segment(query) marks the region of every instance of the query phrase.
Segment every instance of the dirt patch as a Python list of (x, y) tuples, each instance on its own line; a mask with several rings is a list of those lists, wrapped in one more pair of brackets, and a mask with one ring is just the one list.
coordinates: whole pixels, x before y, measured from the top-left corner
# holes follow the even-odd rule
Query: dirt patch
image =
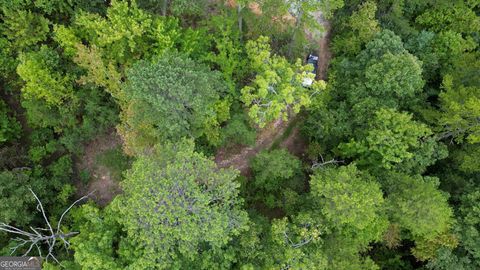
[(283, 133), (288, 126), (288, 122), (283, 121), (280, 119), (271, 123), (261, 130), (259, 132), (254, 146), (243, 147), (237, 148), (221, 148), (217, 153), (215, 157), (215, 161), (218, 167), (223, 168), (232, 167), (238, 169), (241, 173), (241, 174), (246, 176), (250, 175), (250, 171), (249, 164), (251, 158), (255, 156), (258, 152), (271, 146), (277, 137), (278, 138)]
[[(110, 202), (117, 194), (122, 193), (119, 184), (112, 176), (112, 174), (108, 168), (98, 163), (98, 156), (105, 152), (116, 148), (121, 145), (121, 138), (113, 128), (106, 133), (85, 144), (83, 155), (76, 158), (75, 168), (78, 176), (78, 179), (75, 184), (77, 189), (77, 195), (79, 197), (94, 191), (92, 198), (99, 206), (104, 206)], [(90, 178), (88, 184), (83, 183), (80, 176), (87, 171)]]
[(330, 52), (329, 46), (331, 30), (330, 27), (331, 27), (329, 22), (324, 20), (323, 19), (322, 15), (320, 13), (320, 20), (321, 20), (325, 30), (325, 32), (321, 34), (323, 35), (318, 42), (319, 48), (319, 53), (318, 51), (319, 57), (318, 70), (317, 74), (319, 79), (324, 80), (328, 79), (327, 78), (328, 73), (327, 72), (330, 61), (332, 57), (331, 50)]
[(280, 143), (279, 147), (287, 149), (290, 153), (302, 159), (304, 158), (304, 154), (307, 148), (307, 143), (306, 141), (300, 133), (300, 129), (298, 125), (298, 123), (293, 129), (287, 138)]
[(318, 23), (322, 25), (323, 31), (315, 30), (312, 31), (306, 30), (305, 31), (308, 41), (309, 39), (312, 43), (316, 43), (318, 47), (318, 54), (319, 58), (317, 74), (317, 78), (323, 80), (327, 80), (327, 72), (328, 66), (332, 56), (331, 52), (329, 48), (330, 39), (331, 31), (331, 27), (330, 22), (325, 19), (321, 11), (317, 11), (312, 13), (313, 16)]

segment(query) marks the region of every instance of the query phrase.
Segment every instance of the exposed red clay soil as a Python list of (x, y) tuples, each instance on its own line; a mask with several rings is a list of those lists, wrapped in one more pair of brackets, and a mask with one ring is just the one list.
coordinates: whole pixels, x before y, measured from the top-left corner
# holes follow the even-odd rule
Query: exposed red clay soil
[[(292, 117), (286, 122), (281, 120), (277, 120), (259, 131), (256, 142), (254, 146), (248, 146), (237, 148), (223, 148), (218, 151), (215, 157), (215, 161), (220, 168), (232, 167), (237, 169), (245, 176), (249, 176), (251, 172), (249, 167), (250, 159), (262, 150), (269, 149), (276, 140), (280, 138), (294, 118)], [(320, 12), (316, 12), (314, 15), (318, 22), (322, 24), (324, 28), (324, 32), (307, 32), (307, 36), (311, 42), (317, 42), (319, 49), (318, 53), (319, 57), (317, 78), (322, 79), (326, 79), (328, 66), (331, 56), (329, 49), (329, 40), (330, 26), (329, 22), (325, 20)], [(302, 137), (298, 126), (295, 126), (290, 133), (279, 145), (281, 148), (285, 148), (291, 153), (299, 157), (302, 157), (307, 147), (307, 143)]]
[(82, 196), (91, 192), (94, 192), (91, 197), (98, 205), (103, 206), (107, 205), (117, 194), (122, 193), (118, 183), (112, 176), (108, 168), (102, 165), (98, 164), (97, 159), (99, 155), (117, 147), (122, 143), (121, 139), (114, 128), (105, 134), (98, 137), (84, 145), (84, 152), (82, 156), (78, 157), (76, 164), (76, 168), (77, 174), (85, 170), (89, 172), (90, 178), (88, 185), (84, 185), (81, 181), (76, 181), (77, 193), (78, 197)]

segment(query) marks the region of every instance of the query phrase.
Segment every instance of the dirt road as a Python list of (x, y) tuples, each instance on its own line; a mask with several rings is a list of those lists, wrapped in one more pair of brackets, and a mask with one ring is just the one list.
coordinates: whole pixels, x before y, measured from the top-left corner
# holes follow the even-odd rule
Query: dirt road
[[(248, 176), (251, 172), (249, 166), (250, 159), (254, 157), (259, 152), (264, 149), (269, 149), (276, 140), (281, 137), (293, 119), (292, 117), (288, 122), (278, 120), (259, 131), (256, 142), (254, 146), (246, 146), (232, 150), (223, 148), (218, 151), (215, 157), (215, 161), (220, 168), (231, 167), (238, 169), (242, 175)], [(323, 27), (325, 31), (323, 32), (316, 31), (312, 32), (307, 32), (307, 37), (313, 42), (317, 42), (319, 49), (319, 61), (318, 65), (317, 78), (322, 79), (326, 79), (328, 73), (326, 73), (331, 56), (329, 49), (330, 23), (325, 20), (320, 11), (313, 14), (317, 20)], [(294, 127), (287, 138), (280, 143), (280, 147), (288, 149), (293, 154), (299, 156), (305, 151), (306, 144), (302, 138), (298, 127)]]

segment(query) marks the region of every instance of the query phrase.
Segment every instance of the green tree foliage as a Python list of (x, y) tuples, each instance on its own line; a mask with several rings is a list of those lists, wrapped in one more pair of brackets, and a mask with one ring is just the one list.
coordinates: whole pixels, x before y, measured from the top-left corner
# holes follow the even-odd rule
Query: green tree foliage
[[(112, 1), (105, 18), (95, 13), (81, 12), (77, 15), (71, 27), (65, 27), (60, 25), (55, 27), (55, 38), (70, 56), (76, 56), (72, 59), (80, 66), (86, 69), (86, 73), (81, 81), (85, 83), (93, 83), (104, 88), (122, 102), (122, 96), (119, 92), (119, 82), (128, 66), (139, 59), (163, 54), (165, 51), (177, 48), (184, 52), (194, 55), (198, 52), (203, 51), (209, 40), (201, 36), (199, 31), (189, 29), (185, 31), (179, 28), (177, 19), (171, 18), (164, 18), (150, 14), (141, 9), (134, 3), (130, 4), (126, 1)], [(82, 41), (87, 41), (87, 46), (83, 45)]]
[(271, 240), (267, 253), (266, 268), (271, 268), (314, 269), (327, 269), (328, 261), (327, 257), (323, 252), (321, 247), (322, 243), (321, 235), (325, 232), (325, 227), (320, 224), (315, 218), (308, 214), (301, 213), (297, 216), (292, 218), (293, 219), (290, 223), (286, 218), (273, 221), (270, 230), (269, 242)]
[(365, 48), (356, 58), (353, 66), (349, 67), (347, 62), (342, 63), (342, 71), (336, 76), (352, 76), (353, 81), (344, 80), (338, 85), (339, 89), (346, 90), (347, 99), (355, 111), (359, 116), (363, 113), (369, 113), (366, 115), (371, 115), (378, 107), (383, 106), (394, 108), (407, 105), (422, 89), (423, 85), (421, 63), (404, 49), (402, 41), (393, 32), (384, 30), (378, 34), (375, 39), (368, 43)]
[(307, 121), (307, 133), (318, 141), (327, 138), (326, 143), (334, 147), (343, 140), (353, 136), (364, 128), (368, 119), (375, 118), (375, 112), (381, 108), (404, 109), (410, 108), (419, 102), (423, 85), (421, 64), (417, 59), (406, 51), (400, 38), (390, 31), (384, 30), (376, 35), (374, 39), (366, 44), (366, 48), (353, 59), (345, 58), (334, 64), (332, 79), (325, 106), (313, 107)]
[(78, 230), (79, 234), (71, 240), (72, 247), (75, 252), (74, 257), (76, 263), (81, 266), (81, 269), (122, 269), (122, 265), (126, 262), (124, 256), (129, 253), (133, 255), (126, 244), (125, 246), (123, 241), (118, 250), (114, 249), (115, 243), (120, 241), (121, 234), (121, 227), (118, 222), (116, 213), (109, 207), (102, 211), (91, 204), (86, 204), (72, 213), (74, 221), (73, 229)]
[(28, 188), (32, 188), (32, 179), (25, 173), (21, 171), (2, 171), (0, 174), (0, 216), (0, 222), (4, 222), (8, 224), (12, 223), (21, 226), (28, 224), (32, 219), (33, 217), (30, 213), (35, 204), (34, 198)]
[(159, 1), (155, 0), (139, 0), (138, 5), (142, 8), (150, 11), (154, 13), (165, 15), (172, 15), (177, 17), (200, 16), (204, 15), (208, 6), (208, 1), (204, 0), (195, 1), (181, 0), (163, 0)]
[(53, 50), (43, 45), (38, 52), (32, 52), (20, 56), (20, 63), (17, 68), (17, 72), (21, 78), (25, 81), (25, 85), (22, 89), (23, 96), (28, 99), (36, 98), (37, 99), (43, 99), (49, 105), (59, 106), (66, 102), (70, 102), (73, 96), (72, 78), (58, 72), (59, 64), (59, 55)]
[(379, 240), (386, 229), (386, 218), (383, 212), (384, 199), (380, 186), (369, 174), (359, 170), (353, 165), (328, 168), (322, 170), (318, 170), (311, 178), (311, 193), (314, 198), (320, 200), (321, 211), (327, 220), (331, 223), (333, 227), (345, 232), (350, 230), (360, 241), (361, 245), (366, 246), (371, 241)]
[[(131, 148), (135, 152), (141, 152), (144, 148), (169, 139), (177, 140), (181, 137), (185, 136), (193, 138), (206, 137), (207, 141), (214, 145), (220, 143), (219, 124), (226, 120), (223, 112), (218, 111), (221, 102), (220, 96), (225, 94), (228, 90), (219, 73), (212, 71), (207, 67), (181, 55), (171, 54), (152, 61), (141, 61), (137, 63), (129, 70), (127, 82), (123, 90), (127, 96), (128, 108), (123, 117), (124, 121), (120, 129), (125, 141), (127, 148)], [(225, 113), (228, 117), (228, 106)]]
[(268, 151), (262, 151), (255, 156), (251, 161), (251, 166), (254, 176), (252, 185), (255, 189), (254, 199), (265, 203), (269, 208), (279, 207), (287, 211), (295, 209), (295, 205), (299, 195), (304, 189), (303, 174), (301, 170), (301, 161), (284, 149), (275, 149)]
[(15, 51), (11, 43), (5, 38), (0, 38), (0, 77), (3, 78), (7, 78), (11, 76), (15, 73), (15, 69), (17, 64), (16, 61), (14, 54), (15, 54)]
[(443, 81), (443, 86), (444, 90), (440, 95), (441, 112), (436, 120), (443, 133), (441, 136), (445, 138), (451, 137), (458, 143), (466, 142), (472, 144), (480, 142), (480, 124), (478, 120), (480, 111), (480, 99), (478, 87), (466, 87), (462, 85), (454, 85), (452, 76), (446, 76)]
[[(41, 198), (49, 219), (62, 213), (74, 194), (81, 194), (79, 164), (96, 160), (115, 178), (124, 178), (122, 193), (101, 210), (91, 202), (74, 209), (64, 218), (63, 232), (80, 232), (71, 239), (71, 249), (58, 250), (62, 265), (48, 261), (44, 269), (340, 269), (480, 269), (479, 210), (480, 133), (478, 128), (480, 71), (478, 1), (444, 0), (350, 0), (261, 0), (212, 1), (154, 0), (0, 0), (0, 221), (23, 228), (44, 226), (28, 187)], [(328, 72), (328, 86), (321, 80), (309, 88), (301, 86), (311, 71), (295, 59), (317, 49), (322, 20), (329, 20), (332, 56)], [(258, 141), (255, 126), (263, 128), (275, 121), (286, 120), (306, 107), (286, 142), (297, 149), (309, 144), (308, 159), (298, 158), (279, 148), (265, 149), (264, 139), (274, 133), (262, 130)], [(81, 155), (82, 144), (121, 121), (117, 127), (124, 139), (123, 149), (135, 157), (133, 168), (120, 150), (95, 157)], [(217, 167), (213, 161), (217, 147), (223, 147), (219, 158), (255, 153), (247, 175)], [(7, 255), (14, 244), (5, 233), (0, 233), (0, 255)], [(308, 142), (299, 137), (296, 128), (304, 129)], [(319, 56), (329, 58), (328, 51), (321, 50)], [(311, 172), (310, 182), (304, 175)]]
[[(367, 174), (359, 171), (353, 165), (348, 167), (332, 168), (317, 171), (311, 178), (311, 195), (302, 198), (304, 202), (302, 209), (286, 218), (273, 220), (270, 227), (255, 219), (257, 225), (262, 226), (266, 233), (259, 233), (254, 240), (259, 241), (254, 247), (259, 251), (245, 260), (252, 267), (261, 265), (262, 269), (287, 267), (303, 269), (379, 269), (372, 260), (359, 254), (366, 249), (370, 242), (379, 240), (387, 224), (385, 215), (383, 211), (383, 200), (379, 185), (375, 183), (373, 178)], [(337, 216), (336, 209), (341, 213)], [(355, 198), (354, 202), (348, 199)]]
[(310, 90), (301, 85), (305, 77), (313, 77), (312, 73), (307, 75), (308, 66), (302, 67), (299, 60), (293, 65), (289, 63), (286, 59), (280, 56), (273, 54), (268, 43), (269, 38), (261, 36), (258, 40), (248, 42), (246, 48), (252, 70), (256, 74), (251, 84), (242, 88), (242, 100), (249, 109), (249, 117), (262, 128), (268, 123), (281, 117), (286, 121), (290, 111), (295, 114), (299, 112), (302, 106), (309, 106), (311, 96), (325, 87), (324, 81), (315, 82)]
[(206, 55), (205, 60), (213, 66), (218, 68), (222, 73), (226, 82), (228, 83), (231, 95), (237, 99), (239, 95), (235, 89), (238, 82), (243, 79), (243, 74), (247, 68), (247, 62), (244, 56), (244, 49), (240, 41), (241, 37), (241, 34), (235, 24), (237, 23), (237, 17), (232, 15), (233, 12), (228, 10), (223, 10), (224, 14), (212, 17), (209, 21), (209, 27), (214, 33), (212, 38), (215, 50)]
[(461, 196), (457, 217), (457, 224), (455, 227), (456, 234), (458, 235), (460, 244), (458, 248), (452, 252), (449, 250), (445, 250), (438, 254), (436, 259), (431, 263), (432, 269), (447, 269), (445, 265), (453, 265), (455, 262), (464, 267), (464, 269), (474, 269), (480, 267), (480, 246), (479, 241), (480, 233), (480, 212), (478, 208), (478, 205), (480, 201), (480, 192), (477, 187)]
[(115, 110), (110, 99), (96, 87), (78, 87), (74, 80), (75, 75), (66, 71), (65, 60), (54, 50), (46, 46), (42, 46), (39, 51), (25, 53), (20, 56), (20, 63), (17, 68), (17, 73), (25, 83), (22, 89), (22, 105), (25, 109), (28, 122), (32, 127), (44, 129), (52, 129), (55, 134), (62, 138), (57, 139), (70, 150), (78, 148), (77, 143), (82, 140), (102, 131), (116, 121)]
[(10, 116), (8, 111), (7, 106), (3, 101), (4, 100), (0, 100), (0, 144), (4, 143), (17, 138), (19, 137), (21, 131), (21, 127), (14, 117)]
[(45, 41), (49, 32), (49, 21), (40, 14), (37, 14), (27, 10), (17, 10), (3, 9), (3, 23), (0, 29), (1, 29), (3, 33), (12, 44), (14, 46), (15, 50), (19, 52), (30, 47), (31, 46), (37, 44), (38, 42)]
[(358, 10), (354, 11), (353, 13), (341, 27), (349, 30), (347, 31), (342, 31), (342, 35), (336, 37), (333, 42), (333, 48), (338, 53), (343, 53), (349, 55), (354, 55), (360, 52), (363, 46), (374, 38), (374, 37), (380, 30), (379, 24), (375, 17), (375, 13), (377, 10), (377, 6), (375, 2), (371, 1), (367, 1), (358, 7)]
[[(192, 260), (205, 249), (217, 250), (226, 245), (232, 238), (246, 228), (247, 216), (245, 212), (239, 208), (241, 202), (238, 196), (238, 184), (234, 180), (238, 173), (232, 170), (217, 169), (215, 163), (201, 154), (193, 152), (194, 144), (190, 141), (183, 141), (177, 144), (169, 143), (162, 147), (158, 147), (151, 155), (140, 156), (128, 172), (123, 183), (124, 194), (117, 200), (119, 213), (122, 218), (120, 222), (125, 226), (129, 238), (143, 249), (143, 253), (135, 264), (144, 268), (156, 267), (162, 269), (178, 268), (181, 259)], [(162, 262), (161, 267), (156, 264)]]
[(413, 240), (432, 240), (448, 231), (451, 227), (453, 223), (452, 217), (453, 213), (448, 203), (448, 195), (438, 189), (439, 179), (433, 177), (409, 176), (402, 174), (390, 174), (386, 183), (388, 192), (387, 203), (392, 222), (398, 223), (403, 228), (409, 231)]
[(264, 189), (271, 192), (277, 190), (281, 186), (283, 181), (287, 180), (299, 173), (301, 166), (301, 161), (284, 149), (277, 149), (279, 150), (263, 151), (254, 157), (251, 163), (251, 167), (255, 175), (255, 180), (254, 184), (259, 188)]
[(470, 3), (462, 1), (453, 1), (456, 3), (448, 5), (444, 4), (437, 5), (430, 9), (426, 9), (424, 13), (423, 13), (415, 19), (415, 22), (434, 32), (440, 32), (446, 30), (454, 30), (461, 33), (471, 34), (480, 31), (480, 21), (472, 8), (474, 7), (473, 1)]
[(228, 120), (225, 125), (221, 130), (221, 134), (222, 144), (227, 146), (240, 145), (254, 145), (257, 136), (255, 128), (250, 127), (249, 120), (247, 115), (243, 113), (238, 113), (233, 115), (232, 115), (231, 119)]
[(151, 17), (146, 13), (138, 8), (134, 5), (130, 6), (128, 2), (118, 1), (112, 1), (111, 6), (107, 11), (107, 17), (104, 18), (97, 14), (91, 13), (83, 13), (75, 19), (75, 24), (79, 29), (79, 34), (86, 37), (96, 45), (105, 50), (101, 52), (108, 59), (115, 59), (120, 63), (124, 63), (145, 51), (144, 36), (153, 23)]
[[(351, 142), (339, 145), (339, 147), (344, 155), (356, 158), (359, 165), (363, 165), (368, 168), (391, 169), (396, 169), (402, 171), (408, 171), (413, 166), (422, 173), (427, 166), (432, 164), (439, 158), (445, 157), (445, 150), (439, 145), (435, 141), (432, 136), (432, 131), (424, 124), (412, 120), (412, 116), (405, 113), (399, 113), (392, 109), (380, 109), (375, 114), (375, 118), (371, 119), (366, 129), (366, 134), (360, 133), (357, 135), (358, 141), (353, 139)], [(408, 164), (411, 159), (416, 161), (412, 164)]]

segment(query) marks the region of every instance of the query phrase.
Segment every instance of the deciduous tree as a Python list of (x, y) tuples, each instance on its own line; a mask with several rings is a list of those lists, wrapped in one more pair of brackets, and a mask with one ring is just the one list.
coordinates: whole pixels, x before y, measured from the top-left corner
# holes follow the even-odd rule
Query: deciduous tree
[(453, 213), (447, 201), (448, 197), (446, 194), (438, 189), (439, 182), (438, 178), (430, 177), (422, 177), (418, 175), (412, 177), (404, 174), (389, 174), (387, 203), (391, 219), (402, 227), (410, 232), (413, 239), (424, 239), (431, 240), (440, 235), (448, 231), (453, 223), (452, 217)]
[(387, 226), (385, 214), (383, 212), (384, 201), (382, 192), (379, 185), (372, 176), (365, 172), (360, 171), (353, 165), (325, 168), (317, 170), (311, 178), (311, 193), (314, 198), (320, 201), (321, 211), (334, 228), (344, 232), (348, 231), (360, 237), (363, 241), (363, 246), (367, 246), (370, 241), (375, 241), (380, 239)]
[(342, 144), (339, 147), (346, 156), (356, 157), (359, 165), (364, 165), (368, 168), (376, 168), (405, 170), (401, 164), (405, 161), (413, 159), (417, 161), (416, 165), (424, 168), (436, 161), (436, 154), (432, 152), (436, 149), (429, 147), (431, 143), (435, 144), (435, 140), (431, 136), (432, 132), (425, 124), (413, 121), (411, 115), (404, 113), (399, 113), (392, 109), (380, 109), (375, 114), (375, 118), (370, 120), (366, 130), (357, 136), (358, 138), (348, 143)]
[(311, 88), (305, 88), (302, 84), (303, 80), (308, 77), (313, 79), (314, 74), (307, 74), (308, 66), (303, 67), (298, 59), (295, 65), (290, 64), (286, 59), (280, 56), (273, 54), (268, 43), (269, 39), (262, 36), (257, 40), (248, 42), (246, 48), (252, 70), (255, 74), (253, 81), (242, 89), (242, 100), (249, 109), (249, 117), (262, 128), (268, 123), (281, 117), (287, 121), (289, 112), (298, 113), (302, 106), (308, 106), (311, 101), (311, 96), (325, 87), (325, 83), (322, 81), (314, 82)]
[(153, 267), (164, 269), (176, 268), (180, 263), (179, 259), (192, 260), (200, 253), (208, 249), (217, 250), (228, 244), (231, 239), (246, 229), (247, 215), (240, 207), (241, 201), (238, 195), (238, 183), (234, 182), (239, 172), (228, 169), (218, 169), (213, 161), (194, 151), (193, 142), (186, 140), (176, 144), (168, 143), (163, 146), (159, 146), (149, 155), (140, 156), (126, 175), (123, 185), (124, 193), (116, 202), (121, 218), (120, 222), (125, 226), (129, 238), (143, 249), (143, 254), (138, 258), (144, 263), (142, 267), (148, 268)]

